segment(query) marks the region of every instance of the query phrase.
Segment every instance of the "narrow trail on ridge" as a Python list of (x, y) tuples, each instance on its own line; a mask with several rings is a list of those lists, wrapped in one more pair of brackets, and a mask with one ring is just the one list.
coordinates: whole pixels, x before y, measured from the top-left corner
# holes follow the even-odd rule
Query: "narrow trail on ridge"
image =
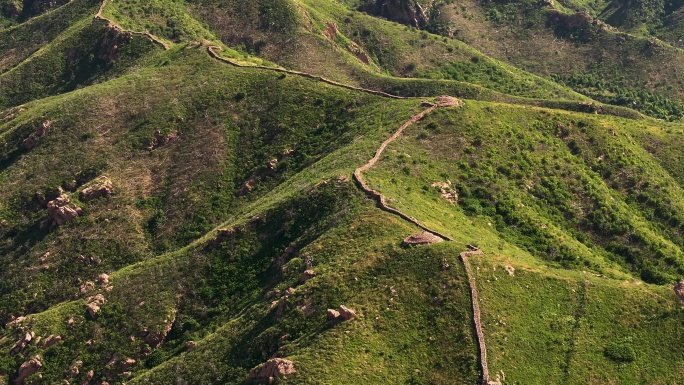
[[(449, 236), (427, 227), (414, 218), (403, 212), (387, 205), (385, 196), (372, 188), (364, 181), (362, 173), (368, 170), (377, 164), (387, 146), (399, 137), (405, 129), (414, 124), (438, 108), (463, 106), (462, 100), (449, 96), (438, 96), (435, 103), (427, 101), (423, 102), (424, 110), (414, 115), (402, 125), (387, 139), (383, 142), (369, 161), (356, 169), (353, 174), (354, 179), (359, 188), (376, 201), (380, 209), (398, 216), (414, 225), (447, 241), (458, 243), (468, 246), (471, 250), (460, 253), (460, 258), (465, 268), (470, 290), (472, 305), (473, 317), (479, 352), (478, 358), (481, 369), (483, 385), (500, 385), (500, 382), (490, 382), (487, 361), (486, 345), (481, 320), (481, 312), (479, 306), (479, 295), (468, 257), (474, 255), (485, 255), (482, 251), (477, 248), (458, 241)], [(338, 82), (319, 76), (304, 72), (260, 65), (242, 64), (219, 55), (215, 50), (223, 50), (220, 46), (207, 46), (207, 51), (212, 58), (238, 68), (250, 68), (300, 76), (319, 81), (334, 86), (393, 99), (418, 99), (395, 95), (380, 91), (350, 85)], [(145, 36), (166, 50), (171, 49), (165, 42), (148, 32), (142, 32), (127, 30), (112, 20), (101, 16), (108, 0), (104, 0), (94, 18), (105, 21), (111, 26), (122, 32), (126, 32)]]

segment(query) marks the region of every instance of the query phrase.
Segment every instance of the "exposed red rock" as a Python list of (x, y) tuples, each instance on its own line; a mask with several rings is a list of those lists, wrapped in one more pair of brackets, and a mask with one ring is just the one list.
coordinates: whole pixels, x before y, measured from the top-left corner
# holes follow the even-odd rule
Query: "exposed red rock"
[(273, 358), (249, 371), (247, 382), (260, 382), (273, 383), (276, 379), (292, 375), (297, 372), (293, 361), (281, 358)]

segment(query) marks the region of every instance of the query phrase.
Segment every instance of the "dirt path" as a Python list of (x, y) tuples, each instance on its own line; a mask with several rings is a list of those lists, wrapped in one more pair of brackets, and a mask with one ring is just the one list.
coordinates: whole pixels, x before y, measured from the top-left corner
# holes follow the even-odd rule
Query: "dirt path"
[(161, 46), (165, 50), (169, 50), (170, 47), (164, 42), (160, 39), (148, 32), (142, 32), (129, 30), (124, 28), (117, 23), (110, 19), (103, 17), (102, 14), (106, 5), (109, 0), (103, 0), (94, 18), (97, 20), (102, 20), (108, 23), (108, 25), (122, 32), (128, 32), (132, 34), (142, 35), (145, 36), (155, 43)]

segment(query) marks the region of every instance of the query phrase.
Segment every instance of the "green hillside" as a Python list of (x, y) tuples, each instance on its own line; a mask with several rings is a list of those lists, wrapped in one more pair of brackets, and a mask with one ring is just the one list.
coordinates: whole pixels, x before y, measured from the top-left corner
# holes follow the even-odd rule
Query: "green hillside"
[(684, 371), (684, 241), (683, 99), (677, 3), (557, 1), (541, 6), (536, 2), (290, 0), (0, 1), (0, 326), (0, 384), (491, 384), (678, 384)]

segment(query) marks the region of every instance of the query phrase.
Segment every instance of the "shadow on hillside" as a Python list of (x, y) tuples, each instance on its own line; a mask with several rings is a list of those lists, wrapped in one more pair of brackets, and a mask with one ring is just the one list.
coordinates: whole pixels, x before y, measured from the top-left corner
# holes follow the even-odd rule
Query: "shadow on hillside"
[(0, 160), (0, 172), (1, 172), (5, 170), (13, 164), (19, 157), (25, 153), (25, 150), (19, 149), (15, 149), (7, 154), (5, 158)]

